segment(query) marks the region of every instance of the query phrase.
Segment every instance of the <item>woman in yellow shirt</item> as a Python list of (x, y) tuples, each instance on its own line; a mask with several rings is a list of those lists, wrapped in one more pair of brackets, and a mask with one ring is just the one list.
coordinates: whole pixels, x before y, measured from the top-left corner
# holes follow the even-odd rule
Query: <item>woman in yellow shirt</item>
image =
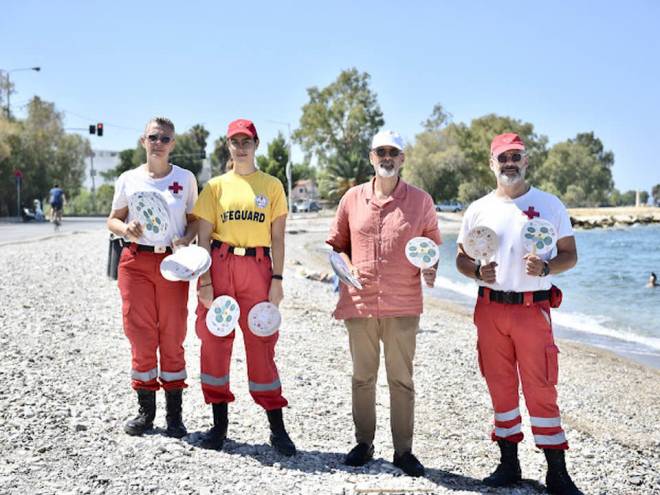
[(199, 279), (196, 331), (201, 340), (201, 382), (205, 401), (212, 404), (214, 425), (206, 435), (203, 446), (214, 449), (221, 449), (226, 437), (228, 422), (228, 403), (234, 400), (229, 383), (230, 360), (235, 331), (222, 338), (213, 334), (206, 328), (206, 314), (214, 298), (227, 294), (237, 300), (240, 307), (239, 325), (243, 331), (248, 371), (249, 389), (254, 401), (266, 410), (271, 430), (270, 441), (274, 448), (283, 455), (294, 455), (296, 450), (284, 427), (281, 409), (288, 404), (282, 394), (280, 380), (274, 360), (274, 350), (279, 333), (266, 337), (257, 336), (248, 330), (248, 313), (254, 305), (267, 300), (278, 306), (283, 297), (282, 276), (284, 261), (284, 241), (287, 205), (283, 186), (278, 179), (257, 169), (255, 163), (255, 155), (259, 140), (255, 125), (250, 120), (238, 119), (229, 124), (227, 136), (233, 169), (208, 181), (193, 210), (193, 214), (199, 219), (199, 243), (210, 251), (213, 266)]

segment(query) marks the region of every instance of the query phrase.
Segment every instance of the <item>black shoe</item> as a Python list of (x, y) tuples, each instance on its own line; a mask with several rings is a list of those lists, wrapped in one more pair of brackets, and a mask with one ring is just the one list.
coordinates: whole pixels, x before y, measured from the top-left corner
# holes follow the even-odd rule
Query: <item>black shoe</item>
[(503, 487), (510, 486), (521, 481), (521, 470), (518, 458), (518, 444), (514, 442), (510, 442), (505, 440), (499, 440), (497, 441), (501, 454), (500, 464), (497, 466), (496, 470), (483, 480), (483, 483), (492, 487)]
[(228, 403), (212, 403), (214, 427), (207, 431), (200, 445), (203, 448), (213, 450), (221, 450), (224, 444), (226, 438), (228, 426)]
[(153, 422), (156, 412), (156, 392), (152, 390), (137, 389), (137, 393), (139, 408), (138, 416), (126, 422), (124, 426), (124, 430), (128, 435), (135, 436), (141, 436), (144, 432), (153, 428)]
[(401, 455), (394, 454), (393, 464), (405, 472), (408, 476), (417, 477), (424, 476), (425, 472), (425, 468), (411, 452), (407, 452)]
[(267, 411), (267, 414), (271, 431), (270, 438), (270, 442), (273, 448), (282, 455), (289, 457), (296, 454), (296, 448), (285, 429), (282, 414), (282, 408), (278, 409)]
[(370, 446), (364, 443), (359, 443), (344, 457), (344, 464), (349, 466), (358, 467), (363, 466), (373, 458), (374, 450), (374, 446), (372, 445)]
[(166, 404), (166, 421), (167, 425), (166, 432), (167, 436), (175, 438), (181, 438), (187, 434), (187, 430), (182, 420), (182, 389), (178, 389), (174, 390), (165, 390)]
[(574, 483), (567, 471), (565, 463), (565, 451), (558, 449), (544, 449), (548, 465), (548, 469), (546, 477), (546, 487), (549, 493), (556, 495), (584, 495)]

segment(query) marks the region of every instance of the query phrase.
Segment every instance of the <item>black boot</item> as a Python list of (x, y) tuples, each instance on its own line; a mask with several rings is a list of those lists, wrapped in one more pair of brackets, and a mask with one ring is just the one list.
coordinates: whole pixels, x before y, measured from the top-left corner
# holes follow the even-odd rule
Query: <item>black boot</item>
[(283, 422), (282, 409), (269, 410), (267, 413), (271, 431), (270, 440), (271, 445), (281, 454), (285, 456), (293, 456), (296, 452), (296, 448), (294, 444), (287, 433)]
[(504, 440), (498, 440), (497, 442), (500, 449), (501, 455), (500, 463), (494, 472), (484, 479), (483, 483), (492, 487), (504, 487), (513, 485), (521, 480), (521, 470), (518, 458), (518, 444)]
[(213, 415), (213, 420), (214, 426), (206, 433), (204, 438), (201, 443), (202, 448), (214, 450), (221, 450), (225, 442), (228, 426), (228, 404), (226, 403), (212, 403)]
[(124, 424), (124, 429), (127, 434), (134, 436), (140, 436), (147, 430), (152, 429), (156, 411), (156, 392), (151, 390), (138, 389), (137, 393), (139, 408), (138, 415)]
[(177, 389), (173, 390), (165, 390), (166, 406), (166, 421), (167, 425), (166, 434), (171, 437), (177, 438), (181, 438), (187, 434), (186, 428), (182, 420), (182, 389)]
[(549, 493), (556, 495), (583, 495), (573, 482), (567, 471), (565, 463), (565, 451), (560, 449), (544, 449), (544, 451), (548, 465), (548, 469), (546, 477), (546, 487)]

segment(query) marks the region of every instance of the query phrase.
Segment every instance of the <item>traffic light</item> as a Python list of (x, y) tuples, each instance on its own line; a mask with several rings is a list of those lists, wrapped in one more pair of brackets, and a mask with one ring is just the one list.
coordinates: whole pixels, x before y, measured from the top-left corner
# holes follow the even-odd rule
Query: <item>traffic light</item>
[(96, 127), (97, 131), (97, 135), (100, 137), (103, 136), (103, 123), (97, 123)]
[(94, 125), (89, 125), (89, 134), (91, 135), (95, 135), (96, 133), (96, 126)]

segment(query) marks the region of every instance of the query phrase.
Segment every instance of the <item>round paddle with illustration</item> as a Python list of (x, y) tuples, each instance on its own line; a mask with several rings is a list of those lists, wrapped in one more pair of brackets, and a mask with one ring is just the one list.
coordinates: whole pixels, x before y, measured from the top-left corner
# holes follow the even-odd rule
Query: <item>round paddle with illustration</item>
[(240, 308), (236, 300), (230, 296), (226, 295), (222, 295), (215, 299), (208, 310), (206, 317), (206, 325), (209, 331), (215, 336), (222, 337), (229, 335), (233, 331), (237, 324), (240, 317)]
[(463, 247), (467, 255), (483, 264), (487, 264), (494, 258), (499, 246), (499, 240), (497, 235), (493, 230), (488, 227), (482, 226), (476, 226), (471, 229), (464, 238)]
[(521, 232), (522, 241), (525, 249), (534, 255), (542, 255), (551, 252), (555, 247), (557, 240), (557, 233), (553, 224), (546, 220), (539, 218), (534, 218), (525, 223)]
[(344, 259), (337, 253), (333, 251), (329, 255), (329, 262), (334, 272), (343, 283), (356, 289), (361, 290), (363, 287), (359, 280), (353, 275)]
[(409, 262), (420, 269), (426, 269), (432, 267), (438, 262), (440, 254), (439, 248), (434, 241), (425, 237), (415, 237), (408, 241), (405, 247), (405, 255)]
[(256, 304), (248, 313), (248, 326), (251, 332), (256, 335), (262, 337), (267, 337), (272, 335), (277, 332), (281, 324), (281, 315), (277, 306), (267, 301)]
[(171, 222), (169, 208), (163, 195), (155, 191), (143, 191), (131, 195), (129, 199), (129, 210), (134, 218), (144, 227), (142, 236), (148, 241), (158, 244), (164, 243), (167, 237)]
[(173, 281), (191, 281), (208, 270), (211, 264), (211, 258), (207, 250), (195, 245), (191, 245), (176, 249), (175, 253), (166, 257), (161, 261), (160, 268), (161, 274), (166, 280)]

